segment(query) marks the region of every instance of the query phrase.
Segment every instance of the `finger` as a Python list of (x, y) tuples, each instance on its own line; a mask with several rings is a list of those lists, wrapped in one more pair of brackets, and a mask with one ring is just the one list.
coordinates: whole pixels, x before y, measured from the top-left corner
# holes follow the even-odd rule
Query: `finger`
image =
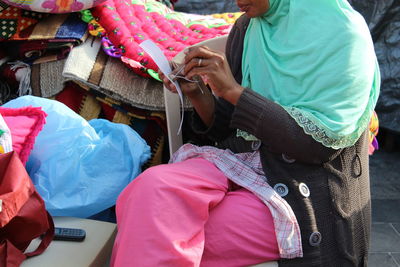
[(173, 71), (177, 69), (176, 68), (178, 67), (178, 64), (173, 61), (170, 61), (170, 66)]
[(163, 81), (165, 77), (165, 76), (161, 70), (158, 70), (158, 74), (159, 78)]
[(172, 82), (167, 78), (166, 84), (167, 84), (169, 88), (175, 88), (175, 86), (173, 82)]
[(200, 69), (200, 72), (194, 72), (200, 75), (201, 74), (211, 74), (224, 71), (224, 65), (225, 63), (224, 56), (219, 54), (217, 54), (211, 58), (207, 59), (197, 58), (192, 59), (186, 66), (185, 70), (185, 74), (186, 78), (188, 78), (192, 76), (192, 74), (188, 75), (195, 69)]
[(168, 79), (168, 77), (163, 74), (162, 75), (161, 73), (160, 78), (165, 86), (169, 89), (173, 87), (175, 87), (172, 82)]
[(181, 64), (183, 65), (176, 65), (176, 67), (172, 72), (173, 75), (184, 75), (182, 74), (184, 71), (185, 65)]
[(209, 49), (208, 47), (204, 46), (196, 46), (192, 47), (189, 47), (186, 54), (185, 59), (185, 64), (186, 64), (194, 58), (209, 58), (216, 54), (215, 53), (215, 52)]
[(194, 58), (186, 64), (184, 70), (183, 74), (186, 76), (192, 69), (197, 68), (201, 68), (208, 67), (212, 64), (213, 60), (214, 59), (198, 58)]
[(172, 84), (171, 87), (168, 88), (170, 92), (175, 93), (177, 93), (177, 89), (176, 89), (175, 85)]
[(170, 91), (174, 93), (178, 92), (177, 91), (176, 87), (173, 83), (169, 82), (166, 84), (165, 83), (166, 88)]

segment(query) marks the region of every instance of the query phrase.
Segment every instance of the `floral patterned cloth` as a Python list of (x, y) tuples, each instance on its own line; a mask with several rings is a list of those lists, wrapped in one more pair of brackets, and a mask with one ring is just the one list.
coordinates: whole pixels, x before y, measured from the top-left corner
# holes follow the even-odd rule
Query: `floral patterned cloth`
[(169, 60), (170, 60), (186, 47), (211, 38), (228, 34), (232, 26), (233, 20), (229, 23), (222, 18), (180, 12), (176, 12), (160, 2), (155, 0), (107, 0), (102, 4), (91, 9), (91, 14), (84, 13), (83, 19), (89, 23), (89, 32), (95, 36), (103, 37), (103, 46), (106, 53), (114, 57), (118, 57), (138, 74), (147, 77), (155, 77), (157, 73), (158, 68), (152, 59), (138, 46), (142, 42), (149, 39), (158, 45)]
[(65, 13), (76, 12), (82, 10), (91, 8), (103, 2), (105, 0), (2, 0), (7, 4), (18, 7), (24, 9), (29, 10), (46, 13)]

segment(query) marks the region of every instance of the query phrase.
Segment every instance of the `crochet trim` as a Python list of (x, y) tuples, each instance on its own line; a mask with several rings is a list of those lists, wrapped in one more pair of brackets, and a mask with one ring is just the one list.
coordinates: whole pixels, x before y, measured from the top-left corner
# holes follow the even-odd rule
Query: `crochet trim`
[(289, 114), (298, 124), (303, 129), (306, 134), (311, 135), (313, 139), (327, 147), (330, 147), (334, 149), (339, 149), (347, 147), (354, 145), (362, 134), (369, 124), (370, 120), (373, 110), (367, 109), (359, 120), (357, 130), (350, 134), (345, 136), (339, 136), (335, 133), (329, 129), (324, 126), (318, 121), (309, 113), (294, 107), (288, 107), (282, 106)]

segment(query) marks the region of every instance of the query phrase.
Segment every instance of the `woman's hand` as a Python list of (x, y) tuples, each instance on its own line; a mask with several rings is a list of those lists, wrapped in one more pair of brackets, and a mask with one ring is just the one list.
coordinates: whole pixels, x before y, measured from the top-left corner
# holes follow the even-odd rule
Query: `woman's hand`
[[(171, 65), (173, 69), (172, 73), (170, 74), (173, 79), (171, 80), (177, 80), (179, 84), (183, 94), (189, 97), (189, 98), (193, 98), (194, 97), (200, 93), (204, 93), (204, 90), (208, 90), (207, 89), (204, 83), (200, 77), (198, 76), (193, 77), (192, 81), (190, 81), (186, 80), (182, 73), (183, 71), (183, 67), (179, 67), (179, 66), (173, 63), (171, 63)], [(177, 93), (177, 89), (173, 83), (159, 70), (158, 74), (160, 78), (163, 82), (167, 89), (174, 93)]]
[[(191, 82), (177, 76), (185, 77), (179, 71), (180, 69), (173, 65), (174, 70), (172, 73), (173, 76), (176, 75), (176, 79), (178, 79), (179, 84), (183, 93), (188, 97), (192, 104), (194, 108), (206, 126), (210, 126), (213, 120), (214, 108), (214, 98), (209, 89), (205, 85), (202, 79), (198, 76), (193, 76), (191, 80), (197, 80), (197, 82)], [(163, 82), (166, 87), (172, 92), (178, 92), (175, 86), (160, 70), (158, 73), (160, 78)]]
[(201, 46), (199, 47), (191, 47), (186, 51), (184, 74), (187, 79), (192, 79), (197, 75), (203, 78), (203, 79), (210, 87), (214, 93), (216, 95), (225, 99), (235, 105), (244, 89), (244, 88), (239, 85), (234, 78), (228, 63), (223, 53), (217, 52), (209, 49), (209, 47)]

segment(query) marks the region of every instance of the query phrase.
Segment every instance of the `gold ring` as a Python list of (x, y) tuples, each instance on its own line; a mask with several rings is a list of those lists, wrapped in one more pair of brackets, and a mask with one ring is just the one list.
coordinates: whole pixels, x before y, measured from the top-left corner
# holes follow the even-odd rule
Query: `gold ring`
[(201, 57), (198, 62), (198, 66), (201, 67), (202, 59)]

